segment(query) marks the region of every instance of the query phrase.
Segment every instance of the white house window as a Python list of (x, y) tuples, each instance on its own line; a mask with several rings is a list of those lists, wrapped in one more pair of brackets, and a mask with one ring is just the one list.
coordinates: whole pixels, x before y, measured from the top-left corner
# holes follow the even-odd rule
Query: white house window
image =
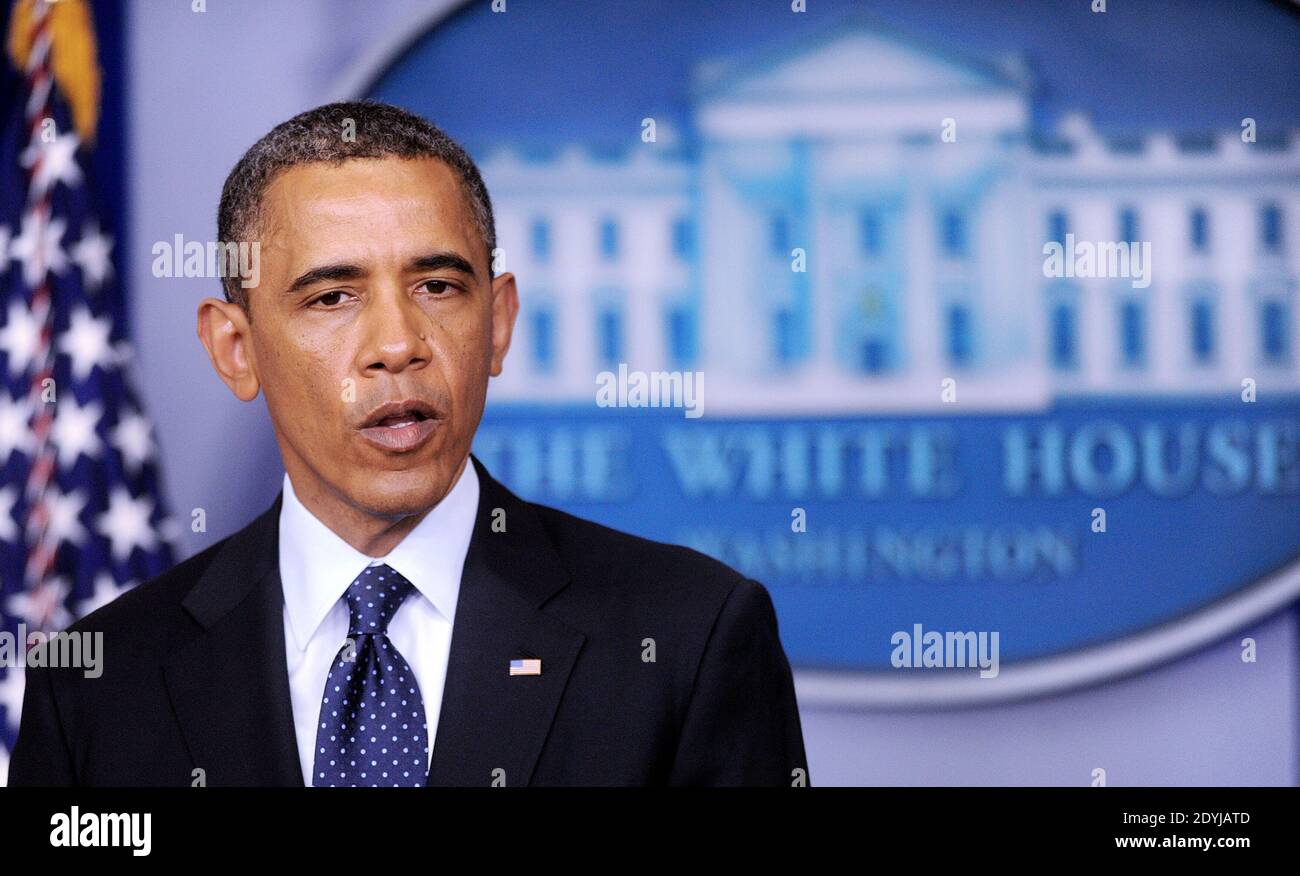
[(674, 255), (681, 261), (688, 261), (693, 257), (695, 250), (695, 233), (694, 224), (689, 217), (679, 217), (672, 223), (672, 247)]
[(1282, 253), (1283, 247), (1283, 219), (1282, 208), (1276, 203), (1269, 202), (1261, 206), (1259, 217), (1259, 237), (1262, 250), (1267, 253), (1274, 254)]
[(864, 256), (871, 259), (879, 258), (885, 252), (883, 218), (878, 209), (868, 208), (863, 210), (860, 216), (859, 227), (860, 247)]
[(1132, 207), (1125, 207), (1120, 210), (1118, 218), (1118, 240), (1125, 242), (1139, 242), (1139, 224), (1137, 211)]
[(1207, 211), (1202, 207), (1194, 207), (1189, 214), (1189, 238), (1190, 248), (1197, 253), (1205, 253), (1209, 251), (1209, 219)]
[(776, 213), (769, 218), (769, 248), (772, 254), (779, 258), (788, 258), (790, 251), (790, 233), (788, 217), (783, 213)]
[(1048, 215), (1047, 226), (1047, 240), (1058, 243), (1064, 246), (1066, 235), (1068, 231), (1068, 214), (1063, 210), (1055, 210)]
[(551, 252), (551, 231), (549, 222), (541, 218), (535, 218), (532, 222), (530, 228), (530, 245), (532, 256), (536, 262), (545, 262), (549, 260)]
[(796, 314), (793, 308), (784, 306), (779, 306), (772, 311), (772, 331), (773, 353), (775, 360), (782, 365), (790, 365), (796, 358), (798, 353), (797, 344), (798, 339)]
[(1213, 361), (1215, 356), (1215, 311), (1214, 302), (1208, 295), (1198, 295), (1191, 300), (1189, 320), (1190, 332), (1190, 346), (1193, 359), (1199, 364), (1207, 364)]
[(668, 306), (665, 315), (668, 356), (674, 367), (685, 368), (693, 366), (698, 357), (698, 344), (695, 309), (689, 302), (674, 302)]
[(947, 208), (940, 213), (939, 241), (942, 254), (948, 258), (965, 258), (969, 253), (968, 230), (967, 217), (964, 211), (957, 208)]
[(1080, 361), (1078, 289), (1067, 282), (1048, 288), (1047, 303), (1048, 356), (1051, 368), (1062, 373), (1078, 369)]
[(599, 229), (599, 250), (602, 257), (606, 260), (613, 260), (618, 257), (620, 248), (619, 227), (616, 221), (611, 218), (606, 218), (601, 221)]
[(969, 365), (973, 358), (973, 341), (972, 318), (970, 307), (963, 303), (953, 303), (948, 308), (946, 322), (947, 343), (949, 359), (957, 367)]
[(1118, 308), (1119, 330), (1119, 345), (1121, 361), (1125, 367), (1134, 368), (1143, 366), (1146, 359), (1146, 318), (1144, 302), (1132, 297), (1125, 297), (1120, 300)]
[(530, 324), (532, 344), (532, 357), (534, 366), (540, 373), (550, 373), (554, 371), (556, 359), (555, 330), (555, 310), (548, 304), (539, 304), (530, 311)]
[(596, 339), (597, 353), (601, 362), (605, 367), (612, 368), (625, 360), (625, 347), (623, 306), (612, 295), (606, 300), (600, 302), (596, 309)]
[(1265, 362), (1271, 365), (1283, 365), (1289, 360), (1290, 339), (1288, 326), (1289, 320), (1289, 308), (1286, 302), (1280, 299), (1266, 299), (1260, 305), (1260, 341), (1261, 351)]

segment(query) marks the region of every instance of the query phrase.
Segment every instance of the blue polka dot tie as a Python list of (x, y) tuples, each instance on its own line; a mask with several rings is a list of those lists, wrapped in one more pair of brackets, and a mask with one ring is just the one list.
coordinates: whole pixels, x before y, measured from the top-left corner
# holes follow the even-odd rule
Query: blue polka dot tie
[(320, 716), (312, 782), (314, 786), (423, 786), (427, 779), (428, 733), (423, 702), (414, 673), (386, 634), (389, 623), (414, 585), (386, 564), (366, 568), (349, 586), (346, 596), (350, 614), (349, 637), (353, 645), (345, 643), (328, 674)]

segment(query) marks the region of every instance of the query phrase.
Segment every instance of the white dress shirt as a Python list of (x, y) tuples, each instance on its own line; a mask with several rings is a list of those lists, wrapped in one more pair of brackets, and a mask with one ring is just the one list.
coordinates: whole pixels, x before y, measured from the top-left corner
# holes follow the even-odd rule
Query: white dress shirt
[(461, 475), (446, 497), (384, 558), (372, 558), (353, 548), (315, 517), (299, 500), (286, 473), (283, 484), (283, 499), (279, 522), (279, 568), (283, 587), (286, 658), (297, 743), (305, 785), (311, 786), (319, 719), (327, 676), (348, 634), (349, 612), (343, 597), (352, 581), (369, 565), (387, 564), (413, 583), (414, 589), (391, 619), (387, 635), (413, 670), (424, 703), (431, 761), (440, 711), (462, 571), (477, 512), (479, 484), (472, 460), (467, 462)]

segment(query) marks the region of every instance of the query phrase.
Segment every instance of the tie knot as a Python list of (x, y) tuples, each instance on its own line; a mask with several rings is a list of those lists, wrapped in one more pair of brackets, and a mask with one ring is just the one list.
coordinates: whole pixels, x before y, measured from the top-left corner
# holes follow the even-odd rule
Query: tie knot
[(387, 564), (367, 567), (349, 586), (346, 595), (350, 616), (349, 637), (367, 634), (386, 635), (389, 623), (404, 600), (413, 588), (412, 583)]

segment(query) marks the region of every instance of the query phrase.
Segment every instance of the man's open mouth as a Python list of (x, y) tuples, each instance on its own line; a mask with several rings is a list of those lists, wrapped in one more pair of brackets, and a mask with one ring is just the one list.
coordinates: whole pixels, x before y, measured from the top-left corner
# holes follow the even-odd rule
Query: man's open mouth
[(383, 403), (372, 410), (364, 421), (362, 429), (380, 426), (391, 428), (397, 428), (414, 423), (437, 418), (437, 411), (428, 403), (418, 400), (402, 400)]
[(408, 452), (421, 446), (434, 432), (440, 419), (436, 410), (429, 404), (416, 400), (404, 400), (384, 403), (372, 410), (360, 428), (361, 434), (374, 444), (387, 451)]
[(392, 428), (398, 428), (428, 419), (426, 415), (418, 411), (413, 411), (385, 417), (372, 425)]

